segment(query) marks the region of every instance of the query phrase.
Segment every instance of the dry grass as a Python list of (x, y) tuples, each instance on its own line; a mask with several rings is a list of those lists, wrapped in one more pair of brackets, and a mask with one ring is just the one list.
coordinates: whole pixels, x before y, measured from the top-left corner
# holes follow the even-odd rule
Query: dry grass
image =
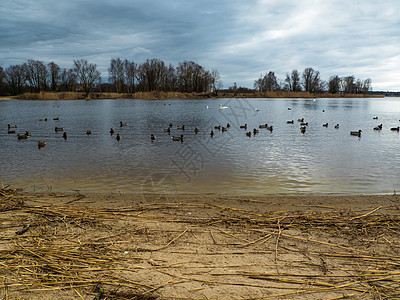
[(167, 203), (158, 198), (158, 202), (135, 202), (128, 206), (115, 208), (98, 205), (82, 205), (83, 195), (70, 196), (54, 195), (35, 205), (35, 197), (20, 195), (14, 189), (4, 188), (0, 191), (0, 201), (3, 208), (0, 220), (0, 299), (27, 298), (59, 298), (104, 299), (219, 299), (299, 299), (303, 298), (334, 299), (348, 298), (367, 299), (393, 299), (400, 296), (400, 218), (397, 205), (386, 207), (379, 206), (367, 211), (346, 211), (327, 206), (314, 211), (310, 206), (305, 212), (250, 209), (252, 202), (232, 205), (194, 201)]

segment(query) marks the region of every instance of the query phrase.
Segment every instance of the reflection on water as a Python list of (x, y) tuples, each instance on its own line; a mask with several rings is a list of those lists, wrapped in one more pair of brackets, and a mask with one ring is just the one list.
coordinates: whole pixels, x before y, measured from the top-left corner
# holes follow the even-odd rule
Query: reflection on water
[[(399, 125), (400, 113), (399, 98), (383, 99), (256, 99), (184, 100), (107, 100), (85, 101), (1, 101), (0, 109), (0, 178), (4, 183), (23, 187), (28, 190), (38, 190), (69, 191), (74, 190), (102, 192), (163, 193), (167, 194), (186, 193), (260, 194), (269, 193), (385, 193), (400, 189), (399, 171), (400, 167), (399, 134), (388, 129)], [(17, 133), (32, 132), (32, 136), (26, 140), (18, 140), (15, 134), (7, 134), (7, 124), (18, 124)], [(265, 123), (273, 126), (273, 132), (261, 128), (259, 134), (247, 137), (241, 125), (248, 124), (247, 132)], [(300, 134), (298, 118), (304, 118), (309, 125), (305, 134)], [(349, 130), (363, 130), (361, 138), (350, 136)], [(55, 132), (55, 126), (63, 127), (69, 138), (64, 139), (61, 132)], [(184, 143), (172, 141), (171, 137), (184, 134)], [(213, 128), (218, 125), (225, 126), (231, 124), (230, 128), (223, 132)], [(37, 146), (38, 140), (46, 140), (47, 146), (39, 150)], [(382, 131), (373, 131), (373, 127), (381, 123), (385, 124)], [(173, 124), (170, 135), (162, 130)], [(185, 131), (177, 130), (176, 125), (185, 125)], [(223, 111), (219, 109), (219, 103), (229, 107)], [(150, 140), (151, 133), (157, 136), (155, 141)], [(126, 122), (128, 126), (120, 127), (120, 121)], [(110, 135), (110, 127), (116, 131), (115, 135)], [(117, 132), (121, 137), (120, 143), (116, 139)], [(287, 124), (287, 120), (294, 120), (294, 124)], [(197, 133), (193, 132), (195, 127), (201, 130)], [(338, 122), (341, 128), (333, 129)], [(323, 127), (322, 123), (328, 123), (329, 127)], [(215, 132), (214, 136), (209, 135), (211, 130)], [(379, 120), (374, 120), (373, 116), (379, 116)], [(91, 136), (85, 133), (91, 129)], [(39, 121), (46, 117), (48, 121)]]

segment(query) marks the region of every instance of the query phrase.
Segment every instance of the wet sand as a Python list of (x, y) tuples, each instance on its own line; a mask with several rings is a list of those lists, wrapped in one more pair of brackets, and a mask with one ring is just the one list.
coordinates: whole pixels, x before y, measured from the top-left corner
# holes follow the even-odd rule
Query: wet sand
[(0, 299), (28, 298), (33, 299), (150, 299), (341, 299), (346, 297), (355, 299), (392, 298), (400, 296), (400, 219), (399, 215), (400, 197), (396, 195), (272, 195), (260, 197), (217, 195), (169, 195), (25, 194), (3, 189), (0, 195), (0, 228), (1, 232), (0, 253)]

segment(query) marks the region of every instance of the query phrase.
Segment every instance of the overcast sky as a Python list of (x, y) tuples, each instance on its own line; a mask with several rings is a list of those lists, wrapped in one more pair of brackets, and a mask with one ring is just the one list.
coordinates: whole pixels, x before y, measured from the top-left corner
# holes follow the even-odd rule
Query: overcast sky
[(191, 60), (210, 70), (216, 69), (220, 72), (225, 89), (237, 82), (238, 86), (253, 87), (254, 80), (272, 70), (281, 81), (294, 68), (301, 72), (308, 66), (320, 71), (322, 80), (328, 80), (331, 75), (347, 76), (352, 75), (361, 79), (371, 78), (374, 90), (400, 90), (400, 0), (235, 0), (0, 0), (0, 66), (5, 68), (13, 64), (20, 64), (30, 59), (42, 60), (46, 63), (53, 61), (64, 68), (71, 68), (74, 59), (84, 58), (98, 65), (106, 81), (110, 59), (119, 57), (141, 63), (148, 58), (157, 58), (176, 66), (180, 62)]

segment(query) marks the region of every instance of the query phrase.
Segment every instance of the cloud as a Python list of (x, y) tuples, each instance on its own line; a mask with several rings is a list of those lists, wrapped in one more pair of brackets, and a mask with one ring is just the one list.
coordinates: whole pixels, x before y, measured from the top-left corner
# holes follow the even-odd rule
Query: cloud
[(271, 70), (281, 79), (294, 68), (300, 71), (309, 66), (319, 70), (323, 79), (327, 79), (332, 75), (346, 76), (351, 74), (360, 79), (372, 78), (374, 90), (400, 90), (398, 50), (400, 45), (400, 20), (395, 14), (400, 8), (400, 2), (392, 0), (383, 2), (372, 0), (361, 1), (281, 0), (220, 1), (150, 0), (95, 0), (61, 0), (56, 2), (48, 0), (3, 0), (0, 6), (0, 54), (2, 58), (0, 63), (3, 67), (23, 62), (30, 58), (56, 62), (63, 67), (71, 67), (74, 59), (85, 58), (98, 64), (105, 73), (111, 58), (120, 57), (142, 62), (148, 58), (158, 58), (174, 65), (185, 60), (192, 60), (210, 69), (218, 69), (227, 88), (236, 81), (238, 85), (252, 87), (254, 80)]

